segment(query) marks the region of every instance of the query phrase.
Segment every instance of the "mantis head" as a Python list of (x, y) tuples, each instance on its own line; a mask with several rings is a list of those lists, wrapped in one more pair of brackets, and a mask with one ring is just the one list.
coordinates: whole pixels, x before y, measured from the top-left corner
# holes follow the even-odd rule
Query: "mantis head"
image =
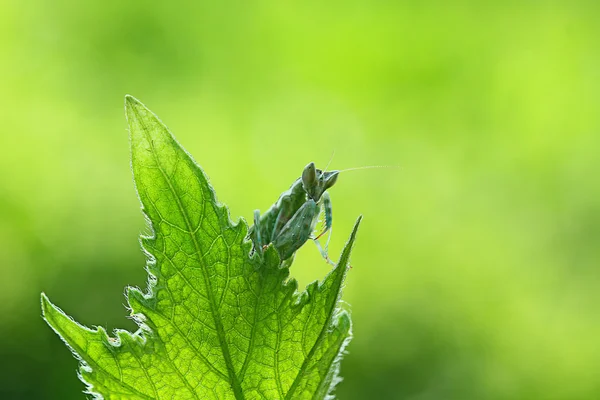
[(336, 183), (339, 173), (337, 170), (331, 171), (323, 171), (316, 168), (313, 162), (311, 162), (303, 169), (302, 178), (303, 187), (309, 198), (313, 199), (316, 203), (321, 198), (322, 194)]

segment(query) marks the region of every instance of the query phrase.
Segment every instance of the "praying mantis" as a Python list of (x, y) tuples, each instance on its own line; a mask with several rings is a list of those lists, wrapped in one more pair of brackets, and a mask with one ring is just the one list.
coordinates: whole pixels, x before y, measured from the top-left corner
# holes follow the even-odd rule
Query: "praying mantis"
[[(317, 240), (328, 231), (331, 235), (332, 217), (331, 199), (326, 191), (336, 183), (340, 170), (324, 171), (316, 168), (312, 161), (304, 169), (300, 178), (296, 180), (288, 190), (281, 194), (277, 202), (261, 215), (259, 210), (254, 210), (254, 225), (248, 230), (248, 237), (253, 241), (253, 252), (257, 253), (262, 257), (263, 250), (271, 243), (278, 252), (282, 262), (289, 265), (296, 251), (310, 239), (314, 241), (325, 260), (331, 264), (336, 265), (329, 259), (327, 251), (329, 238), (324, 250)], [(325, 217), (324, 228), (317, 236), (313, 236), (313, 232), (322, 212)]]

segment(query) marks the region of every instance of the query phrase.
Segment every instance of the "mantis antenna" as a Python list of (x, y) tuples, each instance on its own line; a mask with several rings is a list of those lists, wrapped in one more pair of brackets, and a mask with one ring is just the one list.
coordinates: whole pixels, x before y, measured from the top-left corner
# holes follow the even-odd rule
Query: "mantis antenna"
[[(339, 173), (344, 172), (355, 170), (369, 169), (378, 168), (402, 168), (398, 165), (394, 165), (390, 166), (386, 165), (372, 165), (370, 166), (366, 166), (349, 168), (341, 170), (338, 170)], [(334, 157), (335, 153), (335, 149), (334, 149), (327, 164), (323, 170), (323, 172), (326, 172)]]
[(326, 172), (334, 157), (335, 153), (335, 149), (334, 149), (326, 166), (323, 170), (323, 172)]
[(379, 168), (401, 168), (401, 166), (397, 165), (388, 166), (384, 165), (374, 165), (370, 166), (366, 166), (349, 168), (337, 171), (340, 172), (338, 173), (356, 170), (368, 169)]

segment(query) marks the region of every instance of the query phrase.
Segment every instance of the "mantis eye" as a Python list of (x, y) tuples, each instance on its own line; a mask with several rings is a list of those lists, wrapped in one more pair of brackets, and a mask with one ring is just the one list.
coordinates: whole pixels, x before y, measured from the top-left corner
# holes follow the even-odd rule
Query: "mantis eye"
[(324, 190), (326, 190), (333, 186), (336, 182), (340, 173), (337, 171), (332, 171), (325, 176), (325, 181)]
[(314, 186), (316, 183), (317, 179), (315, 166), (313, 162), (310, 162), (304, 169), (302, 175), (302, 179), (303, 185), (307, 188)]

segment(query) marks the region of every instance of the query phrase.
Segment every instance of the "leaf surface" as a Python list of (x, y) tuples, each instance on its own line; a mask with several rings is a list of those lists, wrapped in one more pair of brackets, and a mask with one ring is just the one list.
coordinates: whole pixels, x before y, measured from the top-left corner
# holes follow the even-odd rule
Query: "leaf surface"
[(80, 377), (91, 394), (108, 399), (283, 399), (326, 398), (339, 379), (337, 375), (343, 349), (351, 338), (351, 322), (348, 313), (340, 308), (340, 295), (360, 217), (355, 225), (337, 266), (319, 283), (313, 282), (301, 294), (297, 290), (297, 282), (289, 277), (289, 269), (281, 265), (277, 252), (270, 245), (263, 260), (249, 255), (252, 245), (246, 238), (248, 228), (244, 220), (233, 225), (225, 206), (219, 204), (203, 171), (177, 142), (162, 122), (140, 102), (129, 95), (126, 99), (126, 113), (130, 128), (132, 168), (137, 191), (152, 234), (141, 238), (142, 246), (148, 258), (149, 285), (146, 291), (131, 287), (127, 288), (127, 298), (132, 317), (140, 327), (135, 333), (116, 329), (112, 338), (102, 327), (90, 329), (76, 323), (42, 294), (42, 309), (45, 320), (71, 349), (80, 362)]

